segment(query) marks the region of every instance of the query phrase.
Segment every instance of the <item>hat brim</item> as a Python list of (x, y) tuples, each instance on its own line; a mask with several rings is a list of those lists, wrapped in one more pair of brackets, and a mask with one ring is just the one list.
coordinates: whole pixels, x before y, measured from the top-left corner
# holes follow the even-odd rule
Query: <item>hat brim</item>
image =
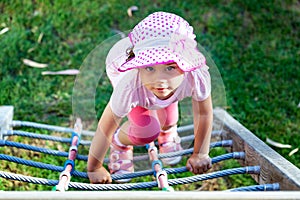
[(189, 71), (199, 68), (206, 65), (205, 58), (198, 50), (194, 50), (192, 55), (183, 55), (173, 51), (169, 49), (169, 48), (165, 46), (148, 48), (135, 52), (135, 56), (131, 59), (122, 64), (118, 69), (118, 71), (123, 72), (133, 69), (140, 68), (144, 68), (150, 66), (162, 64), (167, 64), (175, 62), (178, 65), (181, 70), (186, 72)]

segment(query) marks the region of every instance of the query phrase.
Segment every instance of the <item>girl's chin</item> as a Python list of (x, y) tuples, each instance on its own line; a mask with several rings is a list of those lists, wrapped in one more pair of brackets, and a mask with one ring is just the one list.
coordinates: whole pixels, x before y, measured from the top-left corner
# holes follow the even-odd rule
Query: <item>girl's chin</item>
[(157, 98), (161, 100), (165, 100), (171, 97), (174, 93), (172, 92), (168, 93), (154, 93), (154, 94)]

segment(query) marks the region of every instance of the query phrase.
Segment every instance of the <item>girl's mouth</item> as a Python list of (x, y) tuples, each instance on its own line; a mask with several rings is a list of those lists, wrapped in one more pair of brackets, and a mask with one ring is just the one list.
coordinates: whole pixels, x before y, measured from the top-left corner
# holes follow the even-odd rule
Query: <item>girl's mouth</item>
[(162, 93), (166, 92), (168, 88), (155, 88), (156, 91), (160, 93)]

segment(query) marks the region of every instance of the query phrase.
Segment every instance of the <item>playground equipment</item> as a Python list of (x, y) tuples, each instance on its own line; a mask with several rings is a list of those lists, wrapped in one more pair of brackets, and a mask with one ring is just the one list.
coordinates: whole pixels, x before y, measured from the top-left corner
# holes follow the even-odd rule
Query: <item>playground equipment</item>
[[(38, 168), (51, 170), (60, 173), (56, 180), (52, 180), (44, 178), (27, 176), (4, 171), (0, 170), (0, 177), (6, 179), (38, 184), (53, 186), (53, 190), (58, 192), (49, 192), (45, 191), (41, 192), (0, 192), (0, 199), (26, 199), (25, 197), (30, 194), (29, 199), (59, 199), (63, 197), (65, 199), (124, 199), (124, 197), (132, 199), (156, 199), (160, 198), (167, 199), (216, 199), (220, 198), (224, 199), (228, 198), (233, 199), (250, 199), (255, 198), (274, 199), (278, 198), (293, 199), (300, 198), (300, 192), (290, 192), (300, 190), (300, 170), (269, 147), (252, 133), (229, 115), (225, 110), (216, 108), (214, 111), (214, 132), (211, 134), (219, 140), (211, 143), (211, 148), (218, 147), (223, 147), (227, 149), (228, 153), (212, 158), (213, 164), (227, 159), (238, 159), (241, 167), (233, 169), (211, 172), (205, 174), (188, 177), (172, 179), (168, 179), (168, 174), (173, 174), (187, 172), (186, 167), (173, 168), (163, 167), (160, 158), (189, 155), (193, 152), (192, 148), (184, 149), (183, 151), (165, 154), (158, 154), (154, 146), (148, 146), (148, 154), (136, 156), (134, 158), (134, 162), (151, 159), (152, 163), (152, 169), (138, 171), (132, 174), (120, 175), (112, 175), (113, 180), (138, 177), (143, 176), (155, 176), (156, 181), (120, 184), (93, 184), (71, 181), (72, 177), (78, 177), (87, 179), (87, 173), (82, 171), (75, 170), (76, 160), (80, 160), (87, 161), (87, 155), (82, 155), (78, 153), (78, 145), (89, 145), (91, 141), (82, 139), (82, 136), (90, 136), (94, 133), (84, 131), (80, 119), (77, 119), (75, 124), (74, 129), (30, 122), (26, 122), (13, 120), (13, 106), (0, 106), (0, 145), (3, 147), (8, 146), (67, 158), (63, 166), (59, 166), (27, 160), (10, 155), (0, 154), (0, 159)], [(251, 175), (258, 184), (253, 186), (247, 186), (224, 191), (226, 195), (218, 195), (214, 192), (192, 192), (182, 192), (174, 191), (172, 186), (179, 184), (187, 184), (199, 181), (236, 174), (247, 174)], [(20, 143), (7, 140), (8, 136), (20, 136), (71, 144), (68, 152), (63, 152)], [(62, 132), (71, 134), (70, 138), (66, 138), (43, 134), (21, 131), (23, 130), (13, 130), (14, 127), (30, 127), (36, 129), (45, 129), (49, 131)], [(182, 136), (182, 142), (193, 140), (193, 125), (179, 127), (179, 132)], [(259, 192), (259, 197), (252, 193), (243, 196), (236, 194), (242, 191), (278, 191), (282, 192)], [(158, 188), (162, 191), (139, 191), (149, 188)], [(65, 193), (70, 188), (77, 191), (69, 191)], [(46, 194), (46, 196), (42, 196), (36, 193)], [(124, 190), (131, 190), (131, 193)], [(104, 162), (108, 162), (107, 158)], [(89, 191), (97, 191), (97, 193)]]

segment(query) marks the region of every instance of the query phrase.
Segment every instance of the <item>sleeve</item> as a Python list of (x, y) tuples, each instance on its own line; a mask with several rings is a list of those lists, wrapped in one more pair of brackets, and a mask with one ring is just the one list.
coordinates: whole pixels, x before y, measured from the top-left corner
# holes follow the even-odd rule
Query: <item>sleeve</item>
[(119, 117), (125, 117), (132, 109), (132, 108), (136, 107), (138, 103), (137, 98), (137, 92), (134, 88), (136, 87), (134, 85), (135, 79), (133, 78), (137, 76), (136, 71), (137, 70), (133, 70), (126, 73), (126, 74), (120, 81), (114, 89), (109, 102), (111, 108), (114, 114), (118, 116)]
[[(129, 99), (127, 98), (131, 95), (126, 95), (125, 93), (121, 94), (117, 94), (114, 92), (113, 92), (109, 102), (109, 104), (113, 113), (119, 117), (123, 118), (124, 117), (130, 112), (131, 108), (132, 107)], [(122, 95), (122, 99), (121, 97)]]
[(129, 90), (121, 90), (115, 89), (112, 94), (109, 103), (113, 113), (119, 117), (123, 118), (124, 117), (131, 111), (133, 105), (130, 92)]
[(209, 69), (207, 66), (202, 68), (197, 69), (192, 72), (193, 78), (193, 87), (192, 98), (197, 101), (202, 101), (206, 99), (211, 93), (211, 79), (210, 74), (208, 70)]

